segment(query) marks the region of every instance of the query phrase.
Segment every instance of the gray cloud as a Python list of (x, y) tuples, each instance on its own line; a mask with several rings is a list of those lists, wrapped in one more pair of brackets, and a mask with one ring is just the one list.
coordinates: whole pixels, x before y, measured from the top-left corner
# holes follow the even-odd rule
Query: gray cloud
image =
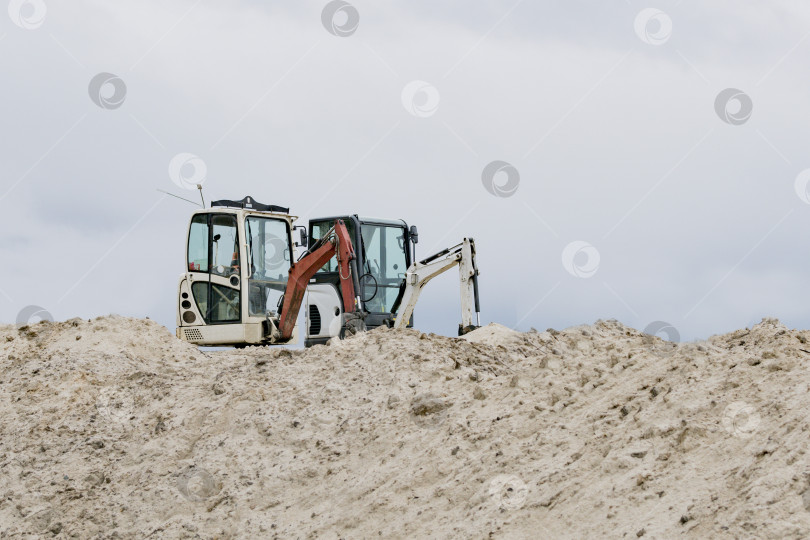
[[(173, 327), (176, 280), (183, 267), (184, 236), (191, 205), (161, 196), (158, 188), (182, 194), (167, 173), (171, 158), (182, 151), (200, 156), (207, 164), (207, 199), (253, 196), (262, 201), (290, 206), (303, 220), (323, 214), (354, 213), (403, 218), (420, 226), (420, 253), (474, 235), (479, 246), (484, 319), (527, 327), (565, 326), (614, 316), (641, 329), (653, 320), (666, 320), (687, 340), (745, 325), (762, 315), (776, 315), (795, 327), (810, 324), (799, 290), (804, 290), (807, 258), (803, 243), (810, 210), (794, 193), (794, 178), (810, 165), (803, 156), (810, 116), (804, 92), (810, 41), (802, 41), (809, 8), (787, 3), (720, 2), (699, 6), (660, 2), (673, 21), (672, 39), (657, 47), (640, 42), (632, 27), (636, 13), (647, 5), (581, 2), (521, 3), (495, 27), (515, 2), (378, 4), (356, 2), (361, 17), (358, 31), (347, 39), (331, 36), (320, 23), (321, 2), (274, 4), (244, 1), (225, 5), (79, 1), (67, 6), (51, 3), (42, 27), (23, 31), (6, 18), (0, 24), (0, 68), (4, 72), (0, 191), (0, 214), (1, 289), (0, 319), (12, 322), (21, 307), (38, 303), (59, 318), (115, 312), (150, 317)], [(452, 334), (458, 321), (456, 280), (444, 275), (424, 293), (415, 316), (421, 328)], [(559, 261), (564, 247), (573, 240), (590, 241), (601, 253), (599, 272), (586, 281), (569, 275)], [(751, 119), (742, 126), (725, 125), (714, 113), (715, 95), (731, 86), (750, 94), (754, 107)], [(521, 184), (513, 197), (495, 198), (481, 186), (481, 170), (494, 159), (509, 162), (520, 171)], [(127, 83), (126, 101), (116, 110), (99, 109), (86, 94), (91, 78), (101, 72), (115, 73)], [(413, 79), (434, 84), (441, 97), (436, 113), (424, 119), (410, 115), (401, 104), (401, 90)]]

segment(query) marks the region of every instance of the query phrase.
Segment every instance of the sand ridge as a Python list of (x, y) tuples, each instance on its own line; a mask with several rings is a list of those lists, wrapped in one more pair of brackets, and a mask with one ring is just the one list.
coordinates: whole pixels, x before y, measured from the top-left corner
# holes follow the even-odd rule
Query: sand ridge
[(0, 328), (0, 487), (0, 537), (121, 538), (164, 537), (234, 538), (499, 537), (647, 537), (784, 538), (810, 535), (808, 475), (809, 332), (790, 330), (774, 320), (701, 342), (671, 346), (612, 320), (558, 331), (520, 333), (492, 324), (461, 339), (384, 328), (307, 350), (257, 347), (208, 353), (180, 341), (153, 321), (110, 316), (93, 319)]

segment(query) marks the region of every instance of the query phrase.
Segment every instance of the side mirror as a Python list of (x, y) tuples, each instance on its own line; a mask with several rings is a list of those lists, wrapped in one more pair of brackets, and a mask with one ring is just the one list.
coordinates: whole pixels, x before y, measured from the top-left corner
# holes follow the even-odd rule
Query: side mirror
[(299, 241), (295, 242), (296, 247), (308, 247), (308, 236), (306, 227), (302, 226), (297, 226), (295, 227), (299, 232)]
[(409, 234), (411, 242), (414, 244), (418, 243), (418, 231), (416, 226), (412, 225), (409, 230)]

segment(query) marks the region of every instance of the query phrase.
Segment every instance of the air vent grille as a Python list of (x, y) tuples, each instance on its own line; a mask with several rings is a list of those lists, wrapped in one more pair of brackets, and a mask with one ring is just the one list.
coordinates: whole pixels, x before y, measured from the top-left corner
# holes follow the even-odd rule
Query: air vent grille
[(309, 305), (309, 335), (312, 336), (319, 335), (321, 332), (321, 316), (318, 307), (315, 305)]
[(203, 337), (201, 331), (196, 328), (184, 328), (184, 335), (187, 341), (202, 341)]

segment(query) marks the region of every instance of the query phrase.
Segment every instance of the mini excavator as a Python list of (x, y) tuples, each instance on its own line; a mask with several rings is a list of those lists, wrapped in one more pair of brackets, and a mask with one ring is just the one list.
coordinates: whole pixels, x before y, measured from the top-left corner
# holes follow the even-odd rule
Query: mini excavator
[[(292, 225), (297, 218), (289, 214), (289, 208), (259, 203), (249, 196), (239, 200), (220, 200), (192, 214), (188, 230), (186, 270), (180, 277), (178, 289), (177, 337), (189, 342), (206, 346), (280, 345), (298, 343), (297, 319), (302, 303), (306, 304), (305, 318), (306, 324), (305, 347), (322, 344), (335, 337), (341, 338), (383, 325), (397, 329), (413, 326), (413, 311), (423, 287), (434, 277), (456, 266), (460, 269), (462, 316), (459, 336), (479, 326), (478, 271), (473, 238), (466, 238), (459, 244), (420, 261), (415, 260), (415, 246), (418, 241), (418, 230), (401, 220), (385, 220), (352, 215), (312, 219), (308, 228)], [(295, 247), (306, 249), (295, 261)], [(300, 238), (292, 242), (296, 230)], [(473, 324), (473, 308), (477, 318)]]

